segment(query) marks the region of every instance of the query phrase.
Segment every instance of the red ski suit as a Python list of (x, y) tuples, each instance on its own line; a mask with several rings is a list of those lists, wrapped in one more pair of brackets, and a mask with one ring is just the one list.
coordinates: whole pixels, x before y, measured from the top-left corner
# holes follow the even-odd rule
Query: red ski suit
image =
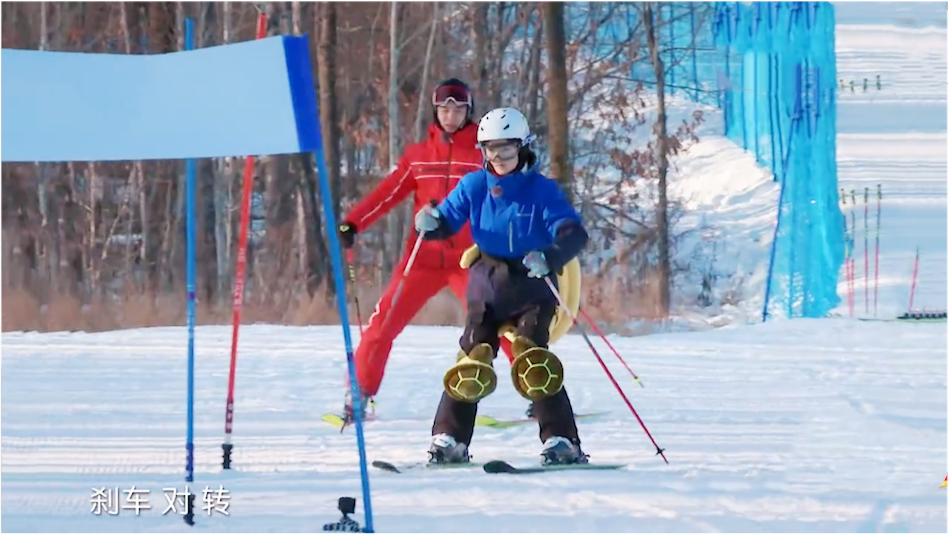
[[(464, 251), (473, 245), (469, 227), (465, 225), (454, 237), (443, 241), (426, 241), (422, 243), (394, 306), (392, 300), (401, 280), (417, 236), (413, 232), (406, 240), (404, 253), (387, 287), (369, 319), (355, 355), (357, 378), (363, 395), (372, 396), (377, 394), (394, 340), (429, 299), (448, 286), (466, 308), (467, 271), (458, 265)], [(363, 232), (413, 192), (413, 214), (433, 200), (441, 202), (465, 175), (483, 166), (482, 154), (476, 146), (477, 124), (468, 124), (450, 136), (435, 125), (429, 126), (427, 139), (406, 148), (395, 170), (387, 177), (365, 198), (350, 210), (345, 221), (355, 226), (357, 232)], [(509, 342), (503, 339), (504, 350), (510, 355)]]

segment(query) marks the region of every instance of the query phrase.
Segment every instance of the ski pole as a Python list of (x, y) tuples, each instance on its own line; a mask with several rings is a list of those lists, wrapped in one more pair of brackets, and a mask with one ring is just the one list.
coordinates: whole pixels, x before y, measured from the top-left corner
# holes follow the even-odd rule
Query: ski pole
[(852, 232), (852, 270), (854, 301), (855, 303), (856, 293), (856, 288), (855, 284), (856, 274), (856, 264), (855, 260), (856, 254), (856, 205), (857, 207), (855, 191), (853, 188), (850, 192), (851, 201), (853, 205), (850, 215)]
[[(404, 285), (405, 280), (409, 273), (422, 244), (424, 236), (427, 232), (421, 231), (416, 240), (399, 283), (393, 296), (390, 309), (393, 308), (399, 297)], [(436, 207), (438, 203), (434, 200), (430, 200), (429, 203), (432, 207)], [(390, 315), (389, 313), (383, 323), (383, 327)]]
[(881, 212), (882, 190), (881, 183), (877, 185), (877, 219), (875, 241), (875, 259), (874, 302), (873, 306), (874, 310), (874, 316), (877, 316), (878, 300), (878, 288), (879, 266), (880, 240), (880, 226)]
[(664, 449), (660, 448), (653, 438), (642, 420), (628, 399), (618, 383), (598, 353), (582, 326), (578, 324), (577, 320), (548, 276), (544, 276), (545, 282), (559, 303), (579, 330), (582, 336), (615, 388), (639, 423), (645, 433), (656, 448), (656, 455), (660, 455), (667, 465), (669, 463), (664, 454)]
[(363, 324), (358, 296), (356, 273), (354, 267), (354, 253), (352, 249), (348, 249), (347, 253), (348, 273), (354, 302), (356, 310), (357, 319), (359, 323), (360, 339), (364, 337), (363, 328)]
[(912, 280), (909, 300), (907, 313), (911, 313), (913, 308), (914, 294), (915, 291), (917, 278), (919, 261), (919, 247), (917, 247), (915, 259), (914, 264)]
[[(399, 297), (403, 288), (406, 279), (411, 269), (424, 238), (425, 232), (423, 231), (419, 233), (402, 275), (392, 299), (391, 306), (393, 308)], [(386, 322), (387, 320), (390, 315), (386, 315)]]
[(868, 204), (869, 200), (869, 189), (867, 186), (864, 191), (864, 276), (865, 284), (864, 288), (865, 302), (865, 312), (869, 314), (869, 283), (868, 234), (868, 216), (869, 208)]
[[(389, 319), (392, 315), (391, 311), (394, 307), (402, 291), (405, 282), (422, 244), (424, 236), (426, 232), (423, 231), (419, 233), (407, 262), (401, 278), (397, 286), (391, 302), (389, 310), (382, 324), (382, 331), (387, 324)], [(343, 433), (347, 425), (345, 420), (339, 433)], [(436, 205), (433, 200), (430, 204)]]
[(852, 285), (851, 270), (851, 264), (852, 256), (850, 243), (851, 239), (850, 232), (846, 219), (846, 196), (845, 192), (841, 187), (841, 202), (843, 206), (842, 210), (843, 214), (844, 236), (844, 273), (846, 282), (847, 300), (850, 316), (854, 317), (854, 301)]
[(619, 354), (603, 333), (580, 306), (579, 311), (585, 320), (606, 344), (617, 358), (633, 377), (634, 381), (644, 388), (644, 385), (626, 362)]
[[(251, 215), (251, 198), (253, 190), (255, 156), (248, 156), (245, 161), (241, 205), (241, 216), (238, 240), (237, 261), (235, 273), (233, 296), (233, 318), (229, 376), (225, 415), (225, 437), (222, 445), (223, 453), (222, 465), (223, 469), (230, 469), (231, 457), (233, 447), (231, 440), (234, 412), (234, 397), (236, 366), (240, 319), (246, 275), (247, 252), (249, 224)], [(256, 32), (256, 39), (262, 39), (266, 36), (267, 18), (265, 13), (259, 11)]]
[[(347, 256), (348, 272), (354, 302), (356, 310), (357, 319), (359, 324), (360, 336), (360, 343), (362, 338), (364, 338), (363, 325), (358, 297), (356, 273), (354, 267), (354, 253), (352, 249), (348, 249), (346, 252)], [(349, 375), (347, 371), (345, 379), (347, 390), (352, 388), (350, 383), (349, 385)], [(339, 433), (343, 433), (345, 429), (348, 425), (348, 421), (344, 421)]]

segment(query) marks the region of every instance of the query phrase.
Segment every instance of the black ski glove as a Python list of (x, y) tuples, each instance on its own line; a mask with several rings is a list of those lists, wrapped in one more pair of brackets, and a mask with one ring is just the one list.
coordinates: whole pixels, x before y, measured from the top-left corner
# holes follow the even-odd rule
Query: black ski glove
[(341, 244), (344, 249), (350, 249), (354, 246), (357, 229), (354, 224), (350, 223), (347, 221), (343, 221), (338, 228)]

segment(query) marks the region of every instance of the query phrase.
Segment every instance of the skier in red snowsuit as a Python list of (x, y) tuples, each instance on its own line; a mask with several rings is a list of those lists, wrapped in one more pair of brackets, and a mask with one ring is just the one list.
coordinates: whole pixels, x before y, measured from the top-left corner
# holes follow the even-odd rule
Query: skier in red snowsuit
[[(339, 227), (342, 245), (348, 249), (352, 247), (357, 233), (366, 231), (372, 224), (413, 193), (413, 214), (432, 201), (439, 203), (449, 194), (464, 175), (479, 170), (483, 165), (483, 155), (476, 145), (477, 125), (474, 121), (474, 101), (469, 87), (458, 79), (449, 79), (437, 85), (432, 100), (434, 117), (426, 140), (408, 146), (399, 161), (396, 169), (368, 195), (351, 209)], [(380, 300), (369, 318), (355, 355), (356, 373), (364, 401), (377, 395), (394, 340), (430, 298), (447, 286), (464, 304), (468, 273), (458, 265), (463, 252), (474, 244), (466, 224), (454, 237), (443, 241), (423, 241), (407, 276), (403, 275), (417, 237), (413, 232), (406, 240), (404, 254)], [(347, 394), (345, 413), (347, 420), (352, 416), (351, 400)], [(510, 355), (510, 342), (503, 338), (503, 349)], [(393, 300), (401, 283), (401, 289), (393, 305)]]

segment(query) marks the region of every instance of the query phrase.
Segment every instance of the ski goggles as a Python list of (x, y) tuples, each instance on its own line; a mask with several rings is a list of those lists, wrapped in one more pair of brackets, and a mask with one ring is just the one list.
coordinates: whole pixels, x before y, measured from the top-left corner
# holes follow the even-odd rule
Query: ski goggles
[(518, 140), (497, 140), (493, 141), (486, 141), (479, 144), (488, 160), (494, 160), (505, 161), (513, 159), (518, 156), (521, 144)]
[(436, 88), (432, 100), (433, 106), (444, 106), (449, 103), (453, 103), (457, 105), (465, 105), (469, 107), (473, 105), (472, 97), (468, 89), (462, 86), (456, 85), (444, 85)]

